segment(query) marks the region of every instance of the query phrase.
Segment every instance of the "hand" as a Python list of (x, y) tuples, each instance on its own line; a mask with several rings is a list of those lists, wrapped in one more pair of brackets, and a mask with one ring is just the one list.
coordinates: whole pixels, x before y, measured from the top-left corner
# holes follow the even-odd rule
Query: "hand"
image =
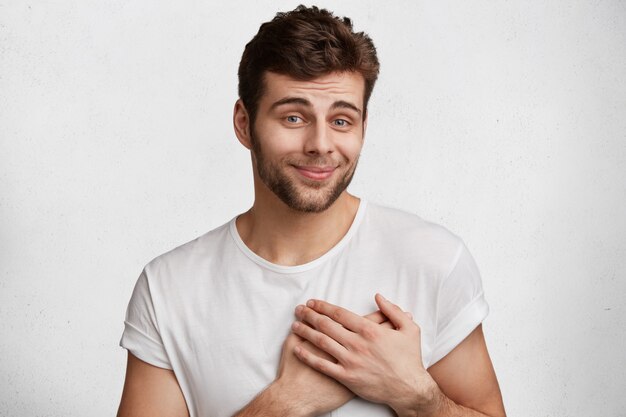
[[(318, 415), (329, 412), (338, 408), (354, 397), (353, 393), (342, 384), (304, 364), (295, 355), (293, 350), (297, 347), (307, 350), (318, 357), (328, 361), (334, 361), (330, 355), (317, 348), (309, 342), (292, 333), (287, 338), (284, 342), (278, 371), (278, 375), (273, 388), (284, 398), (293, 399), (298, 410), (304, 415)], [(361, 318), (374, 326), (391, 329), (392, 325), (379, 310), (373, 313)]]
[(340, 383), (303, 364), (294, 354), (294, 347), (299, 346), (304, 347), (314, 354), (331, 361), (332, 358), (291, 332), (284, 342), (276, 380), (274, 384), (277, 390), (281, 395), (294, 401), (294, 405), (305, 415), (317, 415), (329, 412), (339, 407), (351, 399), (355, 395)]
[(295, 333), (308, 341), (327, 354), (322, 357), (305, 345), (295, 347), (294, 352), (299, 359), (312, 368), (340, 382), (357, 395), (369, 401), (388, 404), (400, 416), (412, 411), (425, 410), (432, 407), (436, 397), (437, 386), (422, 364), (420, 327), (398, 307), (377, 294), (375, 298), (380, 310), (390, 321), (394, 328), (379, 326), (345, 309), (320, 300), (310, 300), (306, 306), (297, 306), (296, 315), (300, 322), (295, 322), (292, 328)]

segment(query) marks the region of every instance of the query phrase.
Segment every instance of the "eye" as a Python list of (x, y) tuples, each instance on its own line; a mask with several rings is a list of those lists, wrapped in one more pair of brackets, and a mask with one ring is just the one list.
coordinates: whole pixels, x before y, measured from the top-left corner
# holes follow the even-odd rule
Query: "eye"
[(347, 120), (341, 119), (337, 119), (332, 121), (335, 126), (342, 127), (346, 127), (350, 124), (349, 123)]
[(294, 115), (289, 115), (291, 116), (287, 116), (286, 119), (288, 123), (294, 123), (294, 124), (302, 121), (303, 120), (299, 117)]

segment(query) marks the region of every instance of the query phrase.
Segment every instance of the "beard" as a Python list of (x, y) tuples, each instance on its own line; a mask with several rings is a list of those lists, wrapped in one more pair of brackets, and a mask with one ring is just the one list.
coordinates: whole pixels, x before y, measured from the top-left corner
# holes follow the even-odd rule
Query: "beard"
[[(333, 159), (329, 157), (318, 156), (305, 159), (285, 158), (277, 162), (271, 161), (264, 155), (259, 139), (252, 128), (251, 133), (252, 152), (255, 158), (257, 174), (263, 183), (284, 203), (293, 210), (309, 213), (319, 213), (328, 209), (348, 187), (353, 177), (358, 161), (358, 156), (351, 164), (346, 158), (339, 164)], [(338, 166), (337, 170), (346, 167), (339, 177), (330, 183), (326, 183), (312, 180), (302, 179), (300, 184), (285, 171), (294, 166)]]

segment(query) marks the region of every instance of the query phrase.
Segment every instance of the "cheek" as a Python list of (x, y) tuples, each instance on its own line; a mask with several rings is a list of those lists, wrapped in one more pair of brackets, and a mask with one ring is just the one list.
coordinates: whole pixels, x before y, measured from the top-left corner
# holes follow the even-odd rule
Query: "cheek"
[(276, 158), (282, 158), (290, 155), (297, 154), (301, 153), (302, 148), (298, 146), (294, 141), (284, 140), (275, 140), (270, 144), (268, 143), (264, 148), (265, 153), (271, 155)]
[(358, 158), (362, 149), (363, 141), (359, 138), (354, 138), (353, 140), (345, 141), (338, 145), (338, 149), (346, 158), (350, 160), (354, 160)]
[(301, 146), (298, 146), (299, 143), (297, 139), (292, 136), (286, 135), (282, 132), (278, 130), (266, 129), (268, 130), (262, 130), (257, 132), (257, 140), (259, 141), (263, 154), (268, 157), (276, 158), (301, 151)]

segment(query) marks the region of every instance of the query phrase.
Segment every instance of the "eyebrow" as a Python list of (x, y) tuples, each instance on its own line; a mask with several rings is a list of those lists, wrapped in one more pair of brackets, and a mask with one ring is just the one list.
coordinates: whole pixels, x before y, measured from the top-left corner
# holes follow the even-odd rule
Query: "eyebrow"
[(341, 100), (334, 102), (332, 106), (331, 105), (331, 109), (335, 109), (339, 108), (350, 109), (356, 112), (360, 115), (362, 115), (362, 111), (358, 107), (351, 103), (347, 101)]
[[(309, 107), (313, 107), (310, 101), (304, 98), (298, 97), (286, 97), (275, 102), (271, 105), (270, 110), (272, 110), (280, 106), (288, 104), (295, 104), (304, 106)], [(362, 115), (362, 110), (352, 103), (344, 100), (339, 100), (332, 103), (331, 109), (336, 109), (341, 108), (346, 109), (350, 109), (356, 112), (360, 115)]]
[(291, 104), (297, 104), (309, 107), (313, 106), (312, 105), (310, 101), (306, 99), (298, 97), (286, 97), (284, 98), (279, 100), (275, 102), (271, 105), (270, 110), (272, 110), (277, 107), (282, 105)]

